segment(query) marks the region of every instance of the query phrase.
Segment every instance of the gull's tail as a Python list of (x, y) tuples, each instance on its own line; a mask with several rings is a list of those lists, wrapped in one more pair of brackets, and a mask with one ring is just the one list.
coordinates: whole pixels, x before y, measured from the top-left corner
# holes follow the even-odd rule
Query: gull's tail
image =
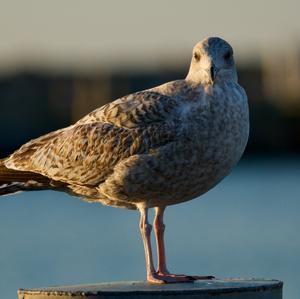
[(5, 159), (0, 159), (0, 196), (14, 193), (22, 191), (41, 190), (48, 189), (50, 186), (50, 179), (42, 175), (36, 173), (25, 171), (20, 171), (7, 168), (4, 163)]

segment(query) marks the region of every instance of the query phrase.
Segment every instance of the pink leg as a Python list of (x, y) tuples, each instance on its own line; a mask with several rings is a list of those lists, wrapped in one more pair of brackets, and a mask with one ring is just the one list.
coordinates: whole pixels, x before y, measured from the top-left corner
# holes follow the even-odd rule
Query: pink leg
[(214, 276), (190, 276), (182, 274), (170, 274), (167, 268), (166, 263), (166, 259), (164, 241), (164, 234), (165, 226), (163, 222), (163, 216), (165, 208), (163, 207), (156, 207), (155, 210), (156, 212), (154, 222), (154, 228), (156, 240), (157, 250), (158, 262), (157, 273), (161, 279), (162, 278), (166, 283), (185, 282), (191, 282), (195, 280), (202, 279), (212, 279)]
[(140, 211), (141, 216), (140, 217), (140, 227), (141, 235), (143, 240), (145, 253), (146, 262), (147, 278), (148, 282), (152, 283), (161, 284), (166, 282), (156, 273), (156, 272), (154, 268), (152, 254), (150, 237), (151, 233), (152, 227), (148, 222), (148, 209), (146, 208), (141, 208)]
[(154, 228), (156, 241), (157, 251), (158, 262), (157, 267), (157, 273), (162, 275), (169, 274), (169, 271), (167, 270), (166, 261), (165, 249), (164, 240), (164, 236), (165, 226), (163, 222), (163, 215), (165, 208), (160, 208), (159, 207), (155, 208), (156, 212), (154, 222)]

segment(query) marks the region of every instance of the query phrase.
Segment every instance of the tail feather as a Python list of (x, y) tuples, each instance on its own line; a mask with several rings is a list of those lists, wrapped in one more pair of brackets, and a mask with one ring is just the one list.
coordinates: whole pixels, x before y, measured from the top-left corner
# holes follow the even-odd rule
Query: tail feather
[(16, 193), (24, 191), (43, 190), (49, 189), (49, 187), (44, 185), (45, 184), (36, 184), (35, 182), (21, 183), (20, 182), (4, 183), (0, 182), (0, 196), (10, 195)]
[(22, 191), (38, 190), (42, 190), (47, 189), (51, 186), (51, 180), (44, 176), (36, 173), (25, 171), (20, 171), (7, 168), (4, 163), (5, 159), (0, 159), (0, 196), (7, 195)]

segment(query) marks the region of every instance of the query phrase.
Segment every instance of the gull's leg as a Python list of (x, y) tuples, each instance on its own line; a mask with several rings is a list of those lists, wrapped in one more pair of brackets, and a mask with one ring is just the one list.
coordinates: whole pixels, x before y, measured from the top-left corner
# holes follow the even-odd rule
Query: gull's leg
[(147, 276), (147, 280), (151, 283), (156, 283), (161, 284), (166, 282), (156, 273), (156, 272), (154, 268), (152, 254), (150, 237), (152, 228), (151, 224), (148, 223), (148, 209), (146, 208), (140, 208), (140, 227), (141, 235), (143, 240), (145, 253), (146, 263)]
[(170, 274), (167, 268), (166, 263), (166, 258), (164, 242), (164, 234), (165, 226), (163, 222), (163, 216), (165, 207), (156, 207), (155, 210), (154, 228), (156, 240), (157, 250), (158, 264), (156, 273), (162, 278), (164, 279), (166, 283), (185, 282), (191, 282), (195, 280), (202, 279), (211, 279), (215, 277), (211, 276), (192, 276), (181, 274)]
[(156, 240), (157, 252), (158, 263), (157, 264), (157, 273), (161, 275), (168, 275), (169, 271), (167, 270), (166, 261), (165, 249), (164, 242), (164, 236), (165, 226), (163, 222), (163, 216), (165, 208), (166, 207), (156, 207), (155, 209), (154, 228), (155, 236)]

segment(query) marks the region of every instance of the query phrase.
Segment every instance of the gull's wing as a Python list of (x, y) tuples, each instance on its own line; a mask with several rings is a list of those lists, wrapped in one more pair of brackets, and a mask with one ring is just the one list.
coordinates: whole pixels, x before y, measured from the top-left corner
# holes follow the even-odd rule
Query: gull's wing
[(77, 122), (77, 124), (84, 124), (98, 122), (115, 124), (114, 125), (118, 127), (129, 128), (145, 127), (150, 124), (163, 122), (172, 117), (172, 113), (176, 107), (180, 104), (176, 98), (164, 95), (161, 93), (150, 90), (146, 90), (125, 96), (111, 103), (109, 103), (95, 110), (87, 115)]
[(18, 170), (36, 172), (57, 181), (92, 186), (96, 185), (103, 181), (113, 172), (113, 168), (121, 161), (133, 155), (147, 153), (151, 150), (171, 142), (175, 137), (176, 131), (172, 121), (178, 102), (173, 98), (164, 96), (154, 92), (144, 91), (121, 98), (94, 111), (79, 121), (74, 125), (42, 136), (25, 144), (5, 161), (6, 167)]

